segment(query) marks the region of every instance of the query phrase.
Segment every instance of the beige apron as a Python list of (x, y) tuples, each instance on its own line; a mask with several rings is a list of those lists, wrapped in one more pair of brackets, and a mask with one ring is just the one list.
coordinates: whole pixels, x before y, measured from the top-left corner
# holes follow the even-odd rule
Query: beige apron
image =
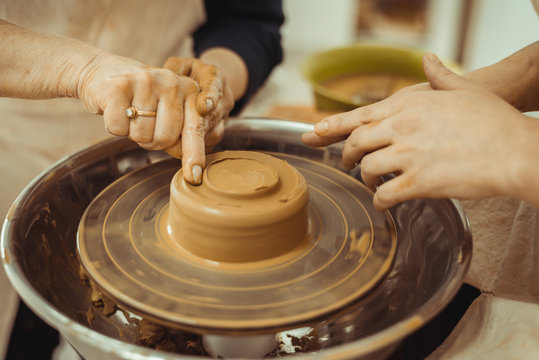
[(470, 220), (474, 237), (472, 263), (465, 281), (481, 290), (482, 294), (474, 301), (464, 316), (448, 338), (428, 359), (539, 359), (539, 212), (528, 204), (507, 198), (494, 198), (484, 200), (462, 201), (465, 211)]
[[(0, 5), (0, 18), (37, 31), (74, 38), (114, 53), (132, 58), (154, 66), (162, 66), (169, 56), (190, 56), (190, 34), (206, 19), (203, 0), (97, 0), (93, 1), (75, 0), (56, 1), (52, 0), (1, 0)], [(62, 157), (93, 144), (109, 136), (104, 128), (102, 116), (90, 114), (77, 99), (28, 100), (0, 98), (0, 172), (2, 176), (2, 185), (0, 189), (0, 217), (4, 218), (10, 206), (22, 189), (37, 175)], [(0, 347), (0, 359), (4, 356), (17, 306), (17, 298), (6, 277), (3, 268), (0, 272)]]

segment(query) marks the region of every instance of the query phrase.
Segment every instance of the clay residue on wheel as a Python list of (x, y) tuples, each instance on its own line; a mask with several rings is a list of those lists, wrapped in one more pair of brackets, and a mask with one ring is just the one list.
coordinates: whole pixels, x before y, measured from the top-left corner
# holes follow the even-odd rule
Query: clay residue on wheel
[(209, 155), (201, 186), (194, 186), (185, 181), (181, 169), (174, 177), (171, 184), (168, 224), (170, 236), (184, 248), (194, 254), (209, 260), (229, 262), (246, 262), (264, 260), (284, 254), (297, 246), (308, 236), (308, 217), (307, 208), (309, 196), (306, 182), (302, 175), (285, 161), (266, 154), (249, 151), (225, 151)]

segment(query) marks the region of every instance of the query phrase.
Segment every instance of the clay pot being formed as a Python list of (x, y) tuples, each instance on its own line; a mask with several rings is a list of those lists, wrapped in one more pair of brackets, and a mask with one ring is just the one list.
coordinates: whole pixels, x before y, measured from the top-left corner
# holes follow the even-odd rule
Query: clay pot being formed
[(182, 169), (176, 173), (171, 183), (171, 189), (168, 223), (168, 230), (173, 239), (185, 249), (196, 255), (209, 260), (235, 262), (256, 261), (275, 257), (290, 251), (308, 236), (308, 214), (307, 209), (309, 197), (306, 181), (299, 172), (285, 161), (264, 153), (248, 151), (225, 151), (208, 155), (201, 185), (192, 185), (184, 180)]

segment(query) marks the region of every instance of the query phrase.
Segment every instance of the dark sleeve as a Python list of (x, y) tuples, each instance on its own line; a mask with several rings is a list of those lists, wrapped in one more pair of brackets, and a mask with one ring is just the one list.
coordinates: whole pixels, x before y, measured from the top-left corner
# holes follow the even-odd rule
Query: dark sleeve
[(206, 49), (214, 47), (226, 47), (237, 53), (246, 63), (249, 74), (249, 80), (245, 95), (237, 101), (232, 113), (237, 113), (268, 77), (274, 67), (282, 61), (282, 53), (280, 27), (284, 21), (281, 0), (205, 0), (207, 16), (207, 22), (203, 25), (193, 34), (194, 40), (194, 49), (197, 57)]

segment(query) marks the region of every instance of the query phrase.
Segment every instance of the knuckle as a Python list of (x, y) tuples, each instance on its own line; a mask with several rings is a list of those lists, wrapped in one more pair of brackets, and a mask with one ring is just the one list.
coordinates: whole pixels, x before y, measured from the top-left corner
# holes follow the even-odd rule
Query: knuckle
[(405, 114), (402, 116), (395, 118), (388, 124), (390, 128), (398, 134), (405, 135), (409, 135), (414, 133), (422, 127), (420, 123), (421, 121), (420, 117), (416, 116), (408, 116)]
[(362, 159), (360, 165), (362, 174), (364, 173), (367, 175), (371, 175), (373, 172), (373, 165), (372, 156), (368, 155), (365, 155)]
[(380, 202), (385, 204), (390, 203), (393, 201), (393, 193), (386, 188), (388, 187), (381, 186), (376, 192), (376, 196)]
[(163, 85), (161, 89), (161, 92), (169, 95), (174, 99), (178, 97), (181, 91), (180, 85), (177, 83), (170, 83)]
[(362, 128), (356, 128), (351, 134), (348, 139), (348, 143), (351, 148), (356, 149), (360, 147), (362, 143), (363, 133)]
[(205, 127), (198, 124), (190, 124), (186, 126), (185, 131), (185, 136), (195, 137), (204, 139), (206, 132), (204, 128)]
[(344, 124), (343, 114), (342, 113), (340, 114), (334, 115), (332, 119), (331, 118), (330, 127), (332, 127), (338, 129), (342, 128)]
[(165, 132), (167, 133), (160, 134), (155, 136), (153, 141), (158, 147), (163, 148), (169, 147), (173, 145), (176, 142), (177, 138), (175, 135), (170, 132)]
[(220, 75), (220, 69), (215, 65), (206, 63), (199, 60), (197, 60), (196, 63), (197, 73), (198, 77), (202, 76), (219, 77)]
[(218, 67), (214, 65), (210, 64), (207, 64), (207, 66), (206, 73), (213, 77), (220, 77), (221, 73)]
[(172, 70), (167, 68), (162, 68), (164, 69), (160, 69), (156, 70), (160, 75), (166, 78), (170, 78), (173, 79), (179, 76)]
[(137, 70), (135, 73), (135, 77), (137, 81), (144, 85), (149, 86), (153, 83), (153, 76), (149, 71), (145, 70)]
[(425, 102), (425, 98), (416, 92), (409, 92), (403, 94), (400, 99), (401, 103), (406, 106), (412, 106), (423, 105)]
[(199, 92), (199, 87), (198, 83), (194, 80), (188, 77), (181, 77), (178, 81), (178, 91), (182, 92), (186, 92), (189, 94), (195, 93)]
[(371, 105), (366, 105), (368, 106), (363, 106), (357, 109), (357, 115), (358, 115), (363, 119), (368, 119), (372, 117), (373, 113), (373, 106)]
[(356, 137), (348, 137), (350, 138), (346, 141), (346, 145), (349, 150), (347, 151), (354, 151), (359, 148), (359, 144)]

